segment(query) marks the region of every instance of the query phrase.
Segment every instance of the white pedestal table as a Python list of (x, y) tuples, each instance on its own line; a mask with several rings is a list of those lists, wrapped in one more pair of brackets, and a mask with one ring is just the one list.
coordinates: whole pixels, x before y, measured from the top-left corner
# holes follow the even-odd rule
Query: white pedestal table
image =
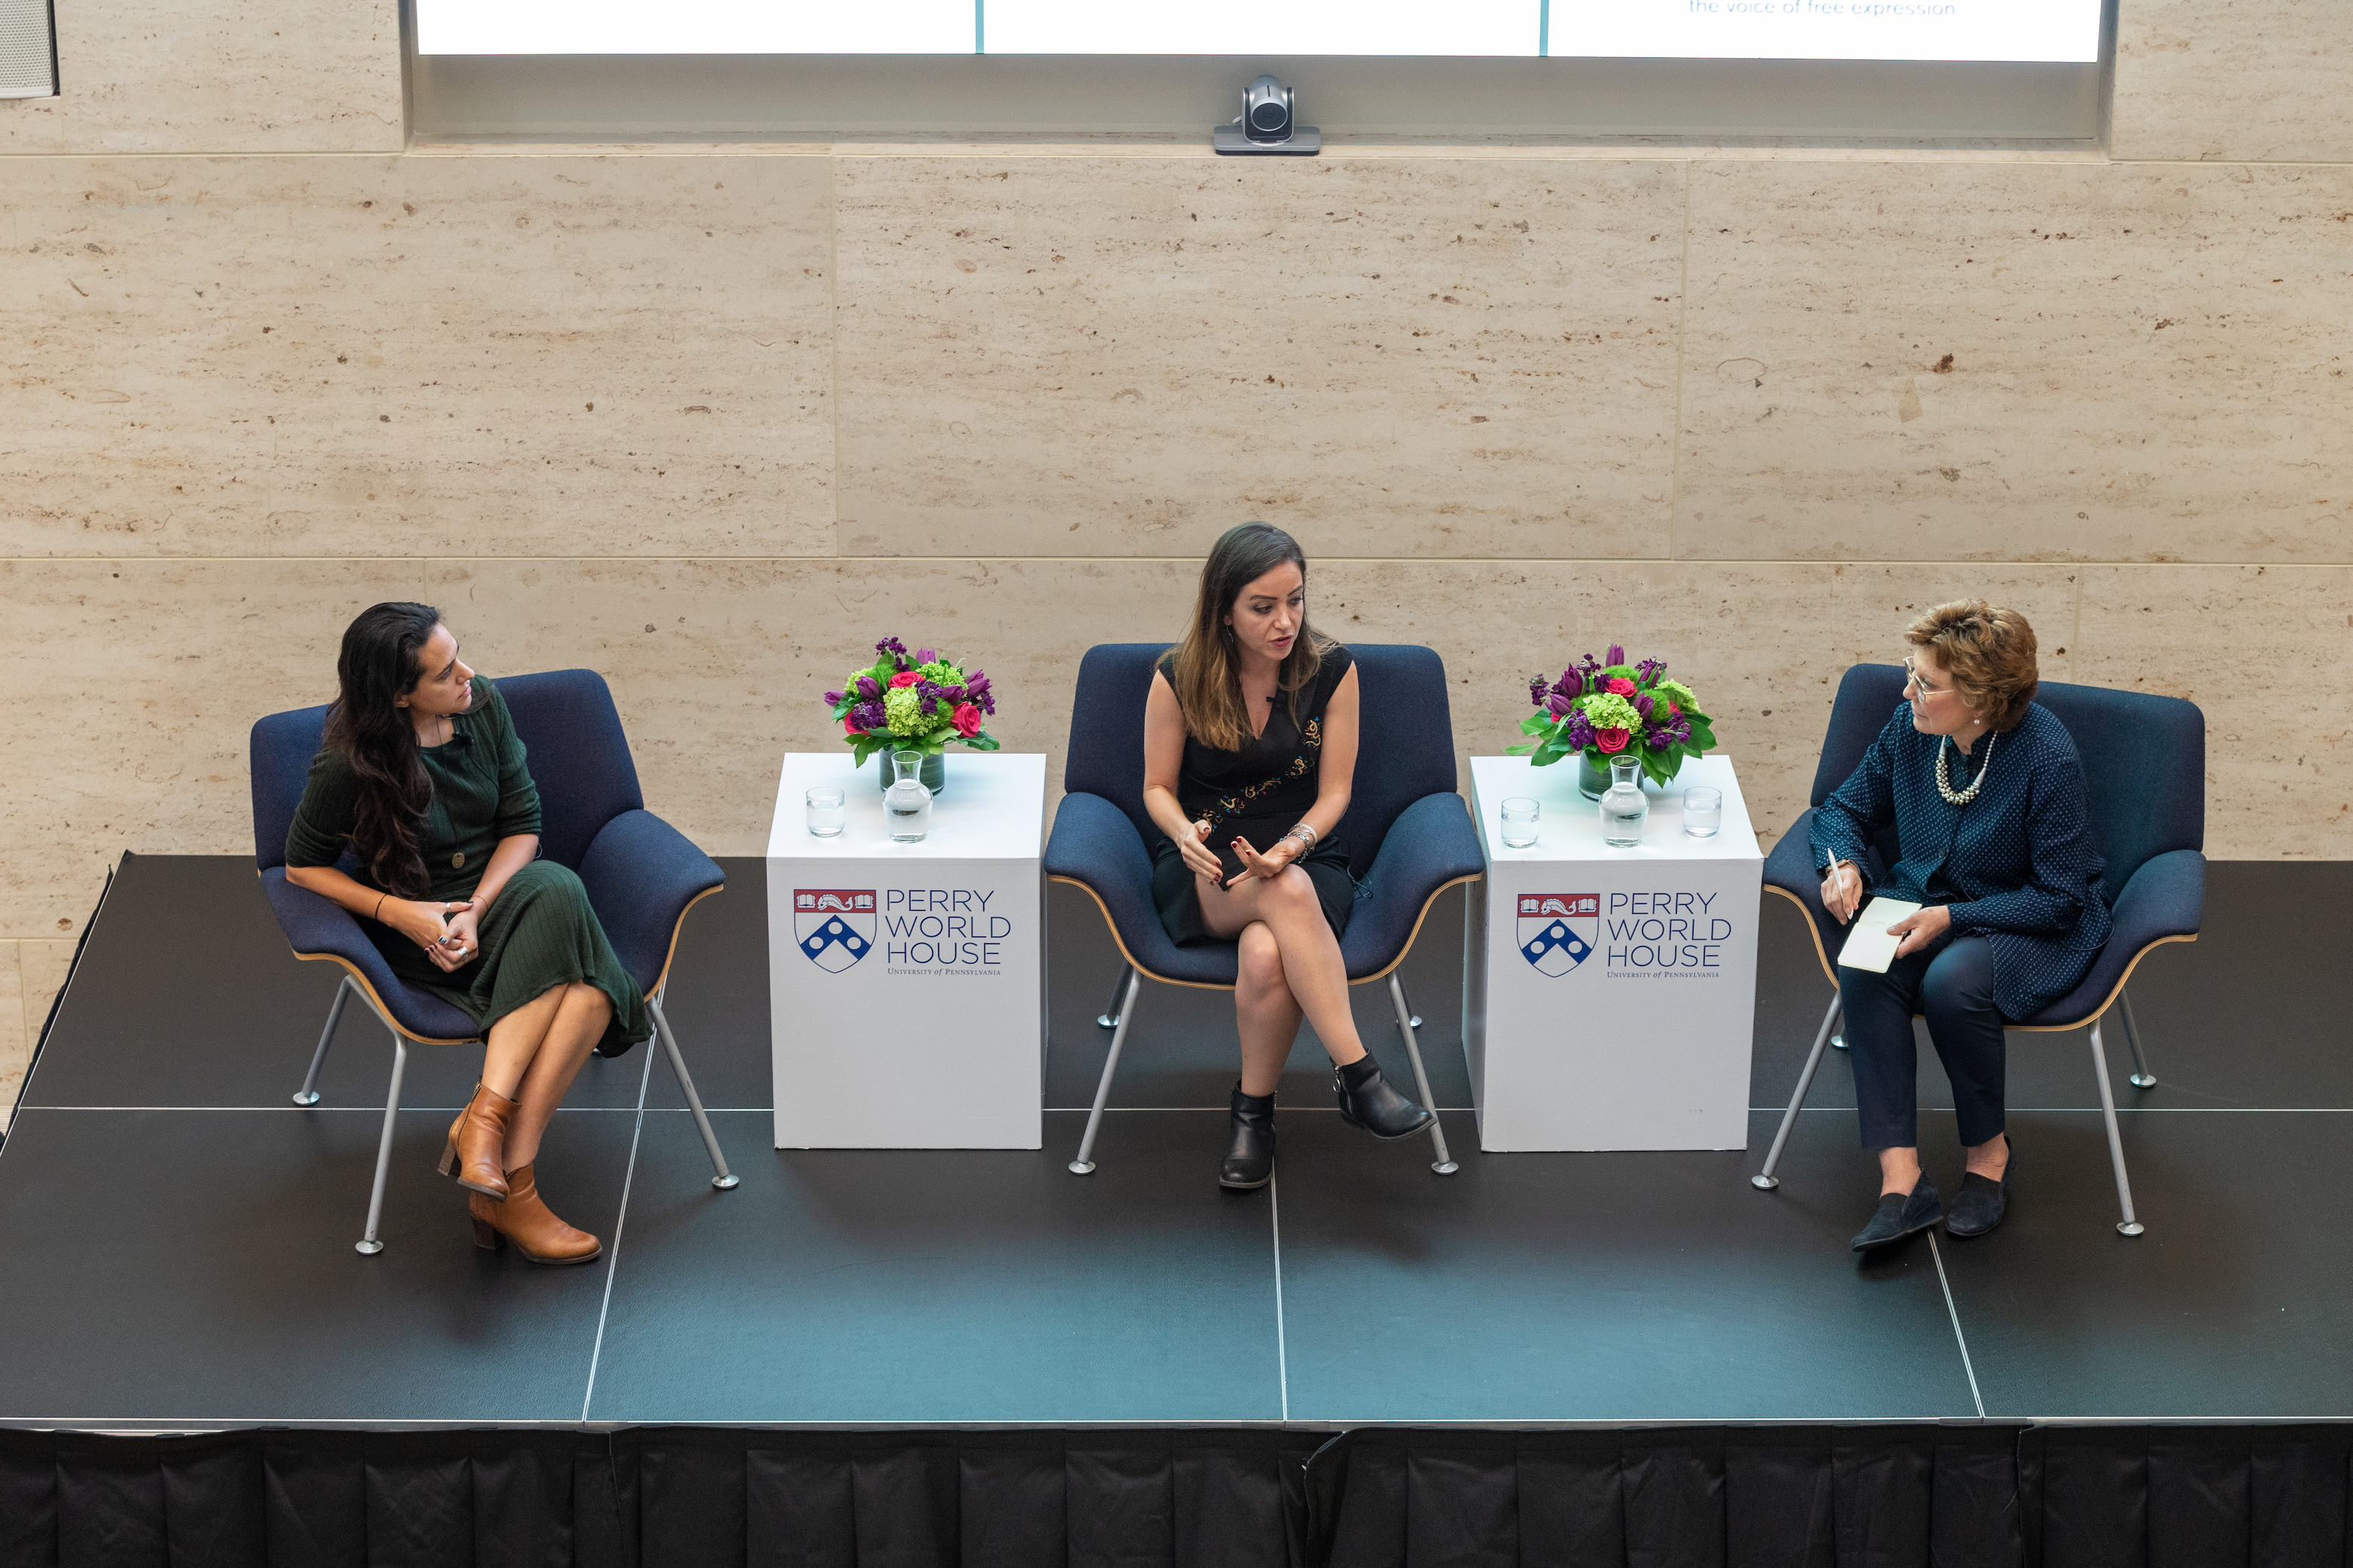
[[(847, 750), (786, 755), (766, 854), (776, 1145), (780, 1148), (1040, 1148), (1042, 1140), (1043, 957), (1041, 863), (1045, 758), (1040, 754), (951, 752), (924, 841), (902, 844), (890, 839), (873, 761), (856, 770)], [(845, 791), (845, 831), (828, 840), (806, 830), (805, 791), (824, 784)]]
[[(1746, 1146), (1762, 857), (1728, 756), (1690, 759), (1669, 786), (1644, 785), (1651, 808), (1641, 846), (1616, 849), (1603, 844), (1597, 805), (1580, 795), (1574, 758), (1538, 770), (1520, 757), (1472, 757), (1473, 805), (1488, 864), (1485, 883), (1472, 892), (1465, 954), (1464, 1037), (1484, 1151), (1733, 1149)], [(1683, 791), (1698, 784), (1723, 791), (1723, 825), (1715, 838), (1691, 838), (1683, 830)], [(1501, 801), (1515, 795), (1541, 802), (1537, 844), (1514, 849), (1502, 842)]]

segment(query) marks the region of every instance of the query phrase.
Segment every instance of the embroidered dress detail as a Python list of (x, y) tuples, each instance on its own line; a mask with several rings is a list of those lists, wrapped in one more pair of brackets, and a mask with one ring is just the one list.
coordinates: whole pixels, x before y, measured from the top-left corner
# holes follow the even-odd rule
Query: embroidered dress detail
[(1213, 806), (1201, 812), (1196, 819), (1208, 821), (1213, 830), (1231, 819), (1250, 814), (1247, 808), (1293, 780), (1307, 776), (1314, 768), (1304, 752), (1320, 752), (1321, 736), (1319, 718), (1309, 720), (1300, 731), (1303, 754), (1295, 755), (1282, 772), (1246, 788), (1236, 795), (1217, 797)]
[(1957, 792), (1951, 787), (1948, 763), (1950, 749), (1949, 737), (1944, 737), (1939, 745), (1936, 764), (1936, 781), (1939, 794), (1947, 804), (1957, 806), (1965, 806), (1978, 798), (1984, 786), (1998, 734), (1989, 734), (1985, 740), (1986, 750), (1976, 779), (1964, 790)]

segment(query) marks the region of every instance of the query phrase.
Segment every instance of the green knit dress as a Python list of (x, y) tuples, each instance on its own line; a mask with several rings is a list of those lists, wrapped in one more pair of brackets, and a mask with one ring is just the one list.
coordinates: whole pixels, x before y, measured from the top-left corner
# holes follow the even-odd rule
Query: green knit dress
[[(448, 1002), (470, 1016), (484, 1033), (501, 1017), (558, 986), (586, 980), (613, 1002), (612, 1019), (599, 1049), (610, 1055), (654, 1032), (643, 994), (617, 958), (575, 872), (551, 860), (535, 860), (516, 870), (479, 921), (480, 955), (454, 972), (443, 972), (409, 938), (370, 918), (360, 924), (403, 983)], [(507, 707), (491, 679), (477, 675), (470, 710), (454, 717), (451, 740), (420, 752), (434, 790), (418, 838), (429, 885), (419, 897), (445, 902), (470, 899), (500, 840), (541, 829), (538, 793)], [(285, 843), (289, 868), (334, 867), (344, 855), (356, 817), (359, 784), (347, 759), (331, 747), (318, 752)], [(363, 864), (351, 873), (364, 885), (379, 889), (371, 868)]]

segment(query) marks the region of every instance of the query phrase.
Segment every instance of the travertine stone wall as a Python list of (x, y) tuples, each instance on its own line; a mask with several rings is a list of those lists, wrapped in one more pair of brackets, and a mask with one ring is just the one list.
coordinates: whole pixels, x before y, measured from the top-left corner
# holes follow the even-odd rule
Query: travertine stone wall
[(2342, 0), (2122, 0), (2119, 14), (2111, 148), (2116, 158), (2141, 160), (2325, 163), (2353, 161), (2353, 20)]
[(1314, 556), (1314, 613), (1344, 639), (1425, 641), (1446, 656), (1464, 753), (1510, 743), (1530, 672), (1617, 641), (1669, 658), (1704, 694), (1769, 835), (1799, 810), (1838, 672), (1897, 652), (1900, 625), (1925, 604), (1980, 593), (2027, 611), (2052, 676), (2190, 696), (2211, 720), (2209, 850), (2221, 857), (2352, 858), (2353, 156), (2335, 82), (2353, 58), (2353, 8), (2126, 0), (2115, 117), (2116, 155), (1400, 150), (1237, 164), (1197, 153), (986, 148), (400, 149), (398, 49), (388, 3), (253, 24), (216, 9), (61, 8), (68, 97), (1, 108), (0, 593), (10, 611), (0, 876), (0, 1100), (115, 855), (249, 849), (246, 731), (258, 714), (326, 699), (340, 626), (378, 597), (433, 599), (491, 673), (586, 663), (614, 681), (653, 805), (718, 853), (762, 844), (779, 751), (831, 744), (818, 695), (884, 632), (955, 648), (997, 678), (1006, 744), (1060, 755), (1077, 655), (1091, 643), (1174, 635), (1201, 551), (1229, 522), (1261, 516), (1296, 531)]

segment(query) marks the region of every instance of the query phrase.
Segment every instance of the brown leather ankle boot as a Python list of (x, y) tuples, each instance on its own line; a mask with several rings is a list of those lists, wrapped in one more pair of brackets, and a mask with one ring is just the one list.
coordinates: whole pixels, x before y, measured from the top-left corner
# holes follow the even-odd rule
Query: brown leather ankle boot
[(459, 1185), (496, 1200), (509, 1196), (509, 1183), (502, 1172), (505, 1139), (518, 1103), (478, 1083), (472, 1098), (451, 1126), (448, 1142), (438, 1169), (442, 1175), (455, 1175)]
[(477, 1194), (468, 1198), (476, 1246), (493, 1250), (510, 1239), (530, 1262), (548, 1265), (582, 1264), (601, 1257), (601, 1241), (596, 1237), (575, 1228), (554, 1215), (537, 1194), (533, 1164), (526, 1164), (506, 1173), (509, 1194), (500, 1202)]

